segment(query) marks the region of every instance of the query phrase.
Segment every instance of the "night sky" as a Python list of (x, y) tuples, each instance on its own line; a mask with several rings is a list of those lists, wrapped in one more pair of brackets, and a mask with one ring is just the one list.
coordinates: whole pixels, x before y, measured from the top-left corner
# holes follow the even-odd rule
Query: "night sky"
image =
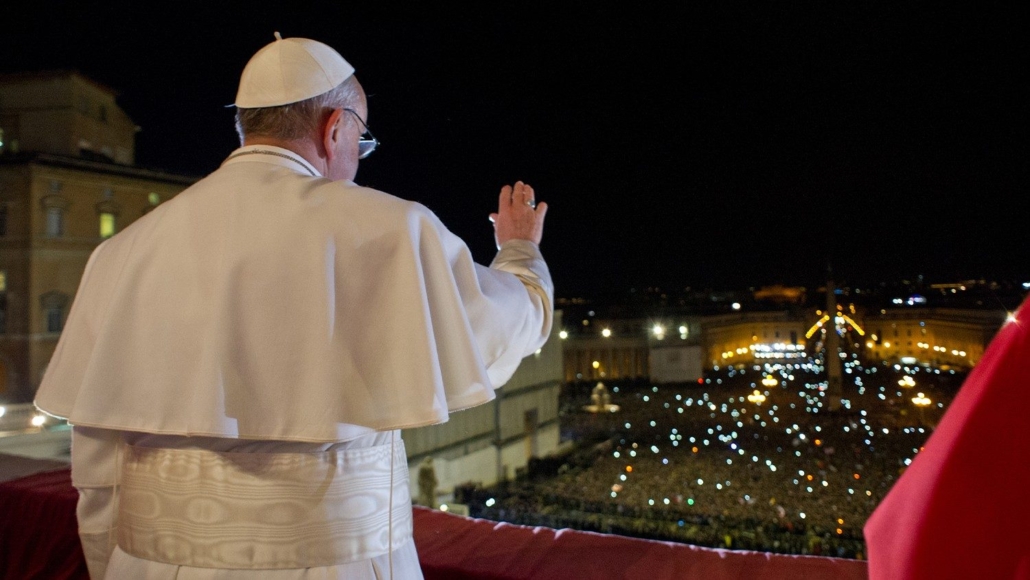
[(1030, 251), (1023, 198), (1027, 194), (1026, 37), (1015, 9), (922, 2), (710, 2), (675, 8), (652, 2), (540, 3), (420, 3), (414, 8), (378, 2), (253, 2), (241, 3), (35, 3), (4, 10), (0, 73), (73, 68), (119, 92), (118, 103), (138, 125), (137, 164), (198, 177), (214, 169), (238, 145), (229, 105), (245, 62), (277, 32), (326, 41), (353, 64), (370, 100), (369, 126), (383, 145), (360, 167), (357, 182), (427, 205), (467, 243), (480, 263), (492, 259), (493, 239), (488, 217), (500, 186), (522, 178), (550, 205), (542, 247), (561, 296), (647, 288), (739, 289), (770, 284), (817, 286), (831, 265), (836, 283), (862, 285), (922, 277), (931, 282), (967, 279), (1030, 280)]

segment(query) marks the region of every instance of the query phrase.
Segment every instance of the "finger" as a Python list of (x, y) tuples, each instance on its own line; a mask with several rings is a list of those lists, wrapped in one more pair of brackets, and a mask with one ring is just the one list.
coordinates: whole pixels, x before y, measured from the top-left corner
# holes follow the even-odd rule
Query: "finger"
[(524, 203), (531, 207), (535, 207), (535, 192), (533, 188), (529, 185), (525, 185), (523, 192)]
[(535, 210), (536, 214), (537, 221), (542, 224), (548, 209), (548, 206), (546, 202), (539, 202), (536, 206)]
[(512, 201), (512, 186), (506, 185), (501, 188), (499, 196), (498, 206), (499, 210), (506, 208), (510, 208)]

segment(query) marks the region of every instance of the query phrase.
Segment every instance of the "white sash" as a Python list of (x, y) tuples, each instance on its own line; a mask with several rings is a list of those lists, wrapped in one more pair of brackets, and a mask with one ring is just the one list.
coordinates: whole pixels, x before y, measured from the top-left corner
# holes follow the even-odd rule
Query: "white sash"
[(402, 440), (386, 445), (323, 453), (238, 453), (127, 446), (123, 461), (119, 508), (118, 545), (127, 553), (148, 560), (198, 567), (246, 569), (279, 569), (337, 565), (387, 554), (412, 538), (412, 514), (406, 457)]

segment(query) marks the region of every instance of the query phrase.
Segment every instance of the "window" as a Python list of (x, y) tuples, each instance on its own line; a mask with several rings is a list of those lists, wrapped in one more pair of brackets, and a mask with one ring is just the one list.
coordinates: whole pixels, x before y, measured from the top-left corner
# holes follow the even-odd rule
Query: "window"
[(156, 207), (161, 203), (161, 198), (159, 194), (155, 192), (149, 192), (147, 198), (148, 204), (143, 208), (142, 212), (144, 215), (148, 213)]
[(40, 302), (43, 314), (45, 332), (53, 333), (54, 332), (62, 332), (65, 319), (65, 310), (69, 302), (67, 294), (57, 291), (49, 291), (41, 297)]
[(111, 238), (117, 231), (117, 218), (120, 213), (121, 207), (119, 203), (114, 200), (114, 194), (113, 190), (109, 188), (105, 188), (102, 192), (100, 201), (96, 204), (95, 208), (98, 216), (99, 232), (99, 236), (104, 239)]
[(64, 212), (62, 208), (56, 207), (48, 207), (46, 215), (46, 233), (47, 237), (62, 237), (64, 234)]
[(6, 236), (8, 227), (8, 210), (7, 205), (0, 202), (0, 236)]
[(116, 231), (116, 218), (114, 214), (105, 212), (100, 214), (99, 227), (99, 233), (102, 238), (108, 238), (113, 236)]
[(43, 209), (45, 213), (45, 235), (48, 237), (60, 237), (64, 235), (64, 213), (70, 205), (70, 202), (64, 197), (60, 193), (63, 188), (62, 182), (55, 180), (51, 180), (50, 185), (50, 193), (40, 200)]
[(63, 311), (59, 308), (53, 307), (46, 310), (45, 314), (46, 316), (46, 332), (60, 332), (63, 328)]

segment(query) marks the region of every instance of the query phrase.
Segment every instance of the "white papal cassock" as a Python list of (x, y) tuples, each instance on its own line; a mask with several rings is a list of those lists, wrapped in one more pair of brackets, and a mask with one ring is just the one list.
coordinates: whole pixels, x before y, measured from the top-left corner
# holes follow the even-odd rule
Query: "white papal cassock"
[(398, 429), (445, 422), (449, 413), (490, 401), (523, 359), (545, 343), (552, 325), (553, 285), (537, 244), (519, 239), (503, 244), (489, 268), (474, 262), (467, 247), (424, 206), (348, 182), (329, 182), (288, 149), (251, 145), (237, 150), (220, 168), (100, 245), (89, 259), (62, 335), (37, 393), (36, 406), (73, 424), (72, 478), (80, 493), (78, 516), (91, 576), (127, 578), (421, 578), (411, 532), (411, 510), (406, 461)]

